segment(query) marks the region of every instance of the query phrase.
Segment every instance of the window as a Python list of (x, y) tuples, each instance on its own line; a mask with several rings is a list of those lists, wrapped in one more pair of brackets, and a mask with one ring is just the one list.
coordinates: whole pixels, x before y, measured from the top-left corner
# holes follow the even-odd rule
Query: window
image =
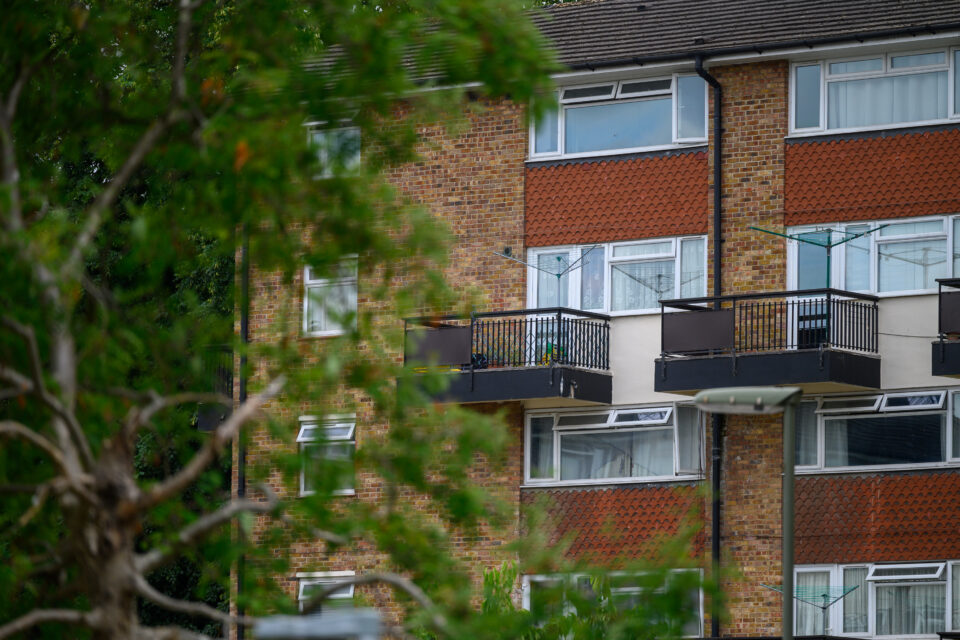
[(361, 160), (361, 146), (360, 129), (355, 127), (348, 127), (328, 129), (318, 128), (318, 124), (311, 124), (309, 130), (309, 141), (316, 151), (319, 164), (321, 170), (318, 177), (327, 178), (337, 175), (354, 172), (359, 168)]
[(526, 481), (530, 483), (573, 484), (608, 483), (612, 481), (661, 480), (702, 475), (702, 420), (697, 408), (682, 405), (658, 407), (625, 408), (596, 413), (558, 412), (532, 412), (527, 416)]
[[(804, 62), (793, 65), (791, 82), (793, 93), (791, 127), (795, 132), (860, 129), (945, 121), (960, 114), (960, 104), (957, 78), (960, 73), (960, 51), (943, 49), (867, 56), (821, 62)], [(953, 84), (952, 96), (948, 88)]]
[(319, 490), (341, 495), (354, 493), (354, 455), (356, 447), (355, 434), (355, 420), (353, 416), (335, 416), (321, 420), (311, 417), (300, 417), (300, 428), (297, 438), (300, 448), (302, 463), (300, 482), (300, 495), (311, 495)]
[[(831, 286), (845, 290), (880, 294), (931, 293), (937, 289), (936, 279), (960, 275), (960, 217), (939, 217), (833, 225), (829, 228), (791, 228), (788, 233), (820, 242), (839, 243), (848, 238), (855, 238), (834, 247), (831, 256), (833, 261)], [(822, 247), (794, 240), (787, 243), (791, 285), (796, 289), (822, 288), (826, 286), (826, 250)]]
[(534, 125), (531, 135), (531, 157), (552, 156), (591, 155), (667, 147), (685, 143), (702, 143), (706, 141), (707, 96), (705, 83), (698, 75), (674, 75), (668, 77), (566, 87), (557, 92), (557, 108), (544, 116)]
[[(306, 603), (314, 596), (327, 588), (355, 575), (355, 571), (332, 571), (328, 572), (308, 572), (295, 574), (298, 581), (298, 598), (299, 608), (302, 613)], [(324, 602), (323, 607), (338, 607), (351, 606), (354, 595), (354, 585), (350, 584), (330, 594)]]
[(303, 329), (305, 336), (325, 336), (338, 335), (356, 326), (357, 296), (357, 261), (353, 259), (341, 262), (336, 269), (335, 274), (329, 277), (323, 277), (311, 267), (306, 267), (304, 271), (304, 284)]
[(607, 312), (616, 314), (659, 310), (659, 299), (699, 297), (706, 295), (706, 237), (693, 236), (632, 242), (590, 245), (574, 247), (533, 249), (529, 254), (530, 306), (537, 308), (561, 306), (588, 311)]
[[(960, 391), (948, 394), (944, 391), (918, 391), (854, 397), (826, 397), (817, 402), (802, 402), (798, 413), (796, 466), (812, 469), (837, 469), (896, 465), (905, 466), (955, 464), (960, 462), (960, 419), (957, 412), (960, 401)], [(948, 425), (947, 416), (952, 416)]]
[[(699, 637), (702, 632), (702, 577), (699, 570), (683, 569), (669, 571), (666, 575), (642, 574), (614, 572), (601, 576), (590, 576), (581, 574), (565, 575), (525, 575), (522, 579), (522, 606), (532, 614), (535, 624), (542, 627), (549, 619), (564, 615), (575, 615), (577, 611), (574, 602), (597, 603), (595, 588), (602, 581), (605, 593), (609, 588), (610, 604), (619, 611), (626, 611), (645, 604), (648, 611), (655, 616), (663, 603), (655, 601), (657, 595), (665, 595), (672, 590), (676, 595), (681, 589), (686, 601), (684, 620), (662, 621), (674, 626), (672, 635), (681, 635), (685, 637)], [(675, 606), (672, 598), (669, 607)], [(652, 592), (654, 602), (650, 602)]]
[[(796, 568), (797, 586), (825, 587), (832, 586), (856, 587), (844, 597), (826, 610), (827, 633), (855, 634), (859, 637), (899, 637), (923, 634), (935, 637), (937, 632), (948, 630), (960, 630), (960, 562), (950, 561), (931, 563), (897, 564), (824, 565)], [(822, 632), (823, 614), (821, 609), (808, 604), (797, 603), (796, 630), (797, 635), (818, 635)]]

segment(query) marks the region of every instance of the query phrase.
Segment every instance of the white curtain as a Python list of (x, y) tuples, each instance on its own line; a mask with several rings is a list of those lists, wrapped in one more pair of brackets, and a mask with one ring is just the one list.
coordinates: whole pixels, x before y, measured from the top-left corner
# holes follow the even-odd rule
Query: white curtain
[[(821, 608), (800, 600), (796, 600), (796, 635), (821, 635), (823, 631), (823, 612)], [(807, 600), (817, 601), (816, 595), (820, 589), (826, 591), (829, 584), (830, 573), (826, 571), (818, 572), (798, 572), (796, 576), (797, 594)]]
[(831, 467), (844, 466), (849, 465), (847, 427), (847, 420), (825, 420), (825, 467)]
[(917, 584), (905, 586), (895, 586), (877, 585), (876, 590), (876, 635), (934, 634), (945, 629), (945, 584)]
[(670, 476), (674, 474), (673, 451), (673, 428), (630, 431), (560, 434), (561, 459), (560, 480)]
[(942, 119), (946, 117), (947, 97), (947, 72), (941, 71), (924, 73), (832, 82), (828, 83), (828, 118), (829, 128), (845, 128)]
[(843, 620), (842, 629), (844, 633), (865, 633), (868, 629), (868, 587), (865, 581), (867, 571), (867, 567), (856, 567), (843, 569), (844, 587), (859, 587), (847, 595), (842, 599)]
[(612, 307), (613, 311), (652, 309), (658, 308), (660, 298), (668, 299), (674, 297), (674, 260), (628, 263), (613, 263), (612, 268)]

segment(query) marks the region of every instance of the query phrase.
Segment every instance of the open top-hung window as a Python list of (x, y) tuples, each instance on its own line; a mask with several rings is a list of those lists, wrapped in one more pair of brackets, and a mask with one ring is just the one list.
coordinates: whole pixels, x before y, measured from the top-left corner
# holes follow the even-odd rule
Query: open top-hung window
[(873, 54), (850, 58), (798, 63), (793, 66), (791, 84), (793, 92), (791, 128), (797, 132), (859, 129), (946, 121), (960, 116), (960, 106), (957, 99), (959, 50), (942, 48), (920, 51)]
[(300, 427), (297, 438), (300, 447), (301, 457), (300, 495), (311, 495), (319, 491), (330, 492), (334, 494), (354, 494), (354, 457), (356, 446), (354, 416), (332, 416), (322, 419), (305, 416), (300, 418)]
[(527, 420), (526, 479), (532, 483), (590, 483), (636, 479), (655, 480), (670, 479), (680, 476), (698, 476), (702, 474), (702, 431), (700, 414), (695, 407), (667, 405), (659, 407), (641, 407), (599, 412), (530, 413)]
[(615, 81), (597, 84), (564, 87), (557, 92), (557, 107), (535, 123), (531, 139), (531, 156), (597, 154), (656, 148), (691, 142), (700, 144), (706, 140), (706, 85), (699, 76), (675, 74), (661, 78)]

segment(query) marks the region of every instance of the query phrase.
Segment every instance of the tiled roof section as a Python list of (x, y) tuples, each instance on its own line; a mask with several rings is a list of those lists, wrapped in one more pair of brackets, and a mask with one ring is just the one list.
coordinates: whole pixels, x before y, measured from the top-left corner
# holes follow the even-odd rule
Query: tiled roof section
[(879, 32), (889, 33), (915, 27), (919, 33), (956, 28), (960, 20), (960, 0), (713, 0), (586, 0), (582, 2), (556, 4), (535, 14), (535, 20), (541, 31), (554, 43), (562, 63), (573, 68), (615, 62), (627, 65), (633, 58), (639, 62), (680, 57), (692, 58), (697, 52), (774, 48), (788, 44), (799, 45), (826, 39), (853, 39)]
[(950, 128), (902, 134), (888, 132), (882, 136), (793, 143), (786, 145), (785, 224), (790, 225), (843, 221), (896, 218), (960, 212), (960, 128)]
[(527, 167), (525, 184), (526, 210), (526, 243), (528, 247), (549, 246), (590, 242), (605, 242), (707, 232), (709, 207), (707, 154), (704, 150), (687, 153)]
[[(596, 566), (616, 567), (620, 563), (638, 559), (649, 559), (654, 557), (661, 541), (677, 534), (689, 526), (702, 524), (702, 506), (696, 486), (692, 484), (678, 485), (650, 485), (589, 489), (566, 489), (524, 490), (522, 498), (525, 505), (538, 504), (545, 508), (554, 529), (550, 537), (552, 543), (568, 537), (572, 540), (567, 552), (568, 557), (584, 561)], [(703, 548), (702, 534), (698, 534), (694, 539), (694, 548), (690, 550), (692, 556), (701, 555)]]
[(801, 564), (855, 562), (912, 561), (960, 558), (960, 539), (956, 517), (960, 510), (960, 472), (951, 470), (933, 473), (912, 473), (853, 476), (846, 475), (798, 477), (796, 484), (796, 563)]

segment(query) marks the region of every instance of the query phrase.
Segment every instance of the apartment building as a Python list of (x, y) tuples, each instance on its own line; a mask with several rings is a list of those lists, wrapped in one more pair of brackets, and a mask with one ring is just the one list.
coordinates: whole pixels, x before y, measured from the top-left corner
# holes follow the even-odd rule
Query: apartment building
[[(831, 3), (652, 0), (599, 0), (553, 6), (538, 13), (538, 23), (567, 69), (557, 76), (556, 111), (527, 128), (522, 106), (503, 102), (469, 114), (470, 127), (456, 134), (427, 128), (423, 162), (394, 171), (394, 182), (449, 223), (457, 236), (449, 277), (484, 290), (487, 305), (469, 317), (409, 323), (408, 360), (457, 367), (441, 400), (506, 411), (514, 440), (510, 465), (485, 482), (505, 488), (516, 506), (546, 499), (557, 529), (552, 535), (573, 537), (568, 553), (604, 568), (648, 552), (650, 540), (680, 532), (692, 512), (703, 522), (693, 550), (708, 571), (714, 558), (740, 575), (725, 580), (729, 620), (711, 620), (707, 602), (692, 636), (767, 637), (780, 635), (780, 595), (766, 586), (780, 584), (782, 431), (780, 416), (705, 416), (690, 402), (693, 393), (714, 387), (776, 385), (801, 387), (796, 446), (796, 586), (808, 599), (851, 591), (826, 609), (797, 603), (796, 633), (848, 637), (937, 637), (938, 632), (960, 632), (960, 260), (960, 2), (843, 1)], [(336, 334), (310, 289), (342, 287), (347, 304), (357, 304), (357, 280), (313, 281), (301, 281), (305, 340)], [(357, 417), (295, 417), (303, 444), (318, 427), (339, 433), (346, 446), (362, 446), (364, 434), (386, 429)], [(337, 571), (364, 571), (376, 559), (361, 556), (324, 572), (291, 576), (291, 586), (336, 579)], [(470, 551), (478, 565), (493, 566), (504, 558), (496, 540), (480, 540)], [(524, 576), (521, 597), (528, 604), (547, 576)], [(353, 499), (378, 500), (377, 491), (358, 476)]]

